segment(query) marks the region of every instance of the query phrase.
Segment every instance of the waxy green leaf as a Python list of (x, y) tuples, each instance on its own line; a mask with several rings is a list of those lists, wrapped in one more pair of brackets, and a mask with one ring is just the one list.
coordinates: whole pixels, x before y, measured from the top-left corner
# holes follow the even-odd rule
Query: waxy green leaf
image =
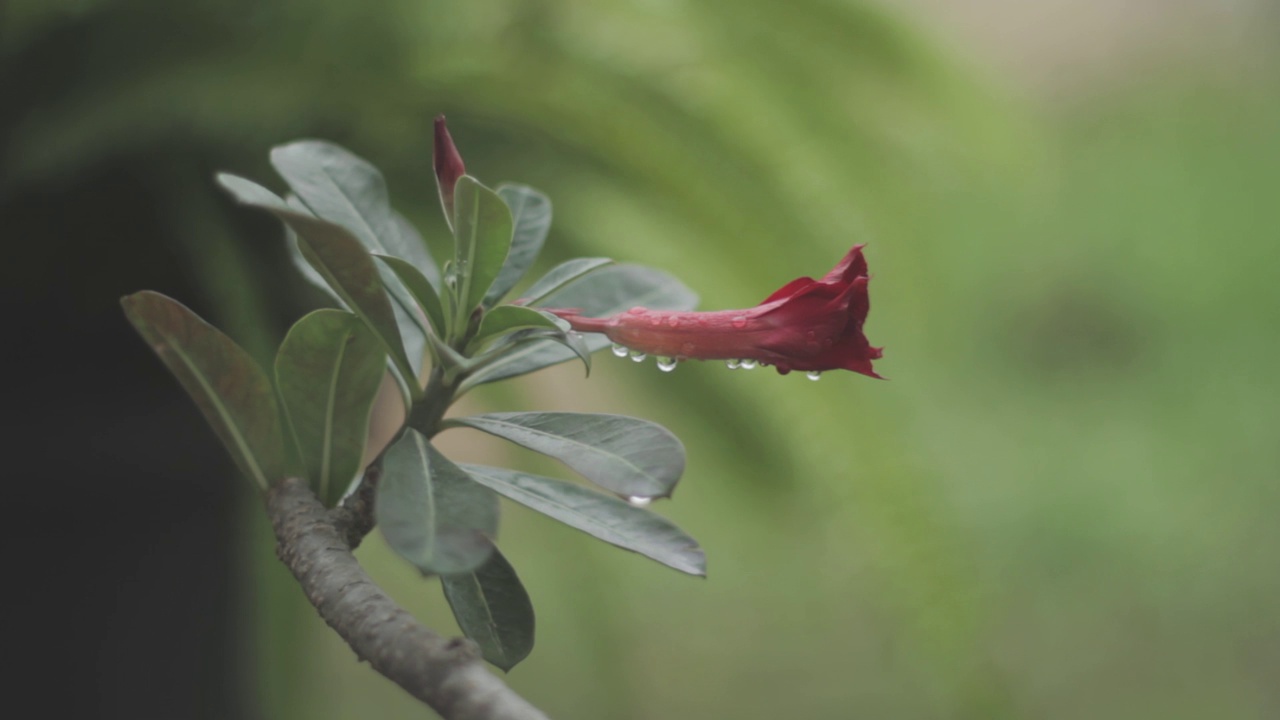
[(453, 268), (457, 276), (459, 322), (465, 322), (472, 310), (480, 305), (502, 269), (512, 242), (512, 214), (501, 197), (469, 175), (464, 175), (456, 182), (454, 196), (455, 215), (454, 220), (455, 254)]
[[(603, 317), (638, 306), (659, 310), (690, 310), (697, 306), (698, 296), (682, 283), (667, 273), (643, 266), (623, 264), (603, 268), (586, 275), (546, 296), (535, 304), (541, 307), (575, 309), (588, 316)], [(574, 358), (574, 352), (551, 341), (541, 341), (514, 350), (500, 362), (491, 364), (468, 381), (471, 386), (492, 382), (532, 372)], [(585, 336), (586, 347), (592, 352), (608, 347), (611, 342), (601, 334), (592, 333)]]
[(483, 564), (491, 553), (498, 526), (498, 497), (479, 484), (436, 450), (423, 434), (408, 428), (402, 437), (384, 453), (375, 501), (375, 517), (383, 535), (393, 550), (425, 573), (442, 574), (470, 572)]
[(326, 309), (316, 311), (302, 318), (289, 331), (278, 352), (275, 363), (276, 382), (306, 477), (317, 495), (326, 506), (334, 505), (360, 470), (371, 410), (386, 369), (386, 352), (374, 335), (354, 314), (340, 310)]
[(671, 494), (685, 467), (685, 450), (678, 438), (658, 424), (632, 417), (606, 414), (557, 412), (527, 412), (523, 413), (496, 413), (445, 420), (445, 427), (466, 426), (500, 437), (537, 452), (556, 458), (596, 484), (621, 496), (645, 498), (666, 497)]
[(441, 575), (442, 588), (460, 628), (466, 636), (477, 643), (485, 660), (505, 671), (509, 671), (530, 653), (534, 645), (535, 617), (531, 600), (513, 568), (496, 547), (485, 563), (471, 573)]
[(122, 305), (129, 320), (191, 396), (242, 472), (264, 490), (285, 475), (283, 435), (273, 389), (267, 377), (249, 355), (228, 337), (181, 304), (159, 293), (143, 291), (122, 298)]
[(546, 329), (562, 332), (568, 331), (568, 323), (548, 313), (530, 308), (512, 305), (503, 305), (485, 312), (476, 334), (471, 343), (471, 347), (476, 348), (502, 335), (524, 329)]
[(304, 140), (273, 148), (270, 155), (272, 164), (310, 211), (316, 216), (347, 228), (372, 253), (399, 257), (418, 268), (424, 275), (438, 283), (439, 272), (421, 237), (408, 222), (391, 208), (384, 178), (376, 167), (342, 147), (325, 141)]
[(613, 264), (614, 261), (608, 258), (576, 258), (564, 262), (551, 269), (523, 293), (521, 300), (523, 305), (536, 305), (546, 297), (559, 290), (566, 285), (597, 269)]
[(550, 200), (543, 194), (527, 186), (505, 183), (497, 188), (497, 194), (505, 201), (512, 215), (513, 235), (511, 246), (500, 272), (484, 297), (484, 306), (491, 307), (499, 301), (518, 283), (535, 261), (545, 242), (552, 219), (552, 208)]
[(266, 189), (246, 179), (223, 173), (217, 176), (218, 182), (242, 203), (267, 210), (285, 222), (297, 233), (301, 254), (319, 273), (347, 307), (362, 319), (378, 337), (394, 361), (411, 396), (416, 397), (420, 392), (416, 377), (417, 370), (411, 365), (401, 338), (396, 315), (386, 294), (377, 268), (371, 256), (345, 227), (302, 213)]
[(441, 300), (434, 287), (424, 275), (413, 265), (399, 258), (389, 256), (377, 255), (376, 257), (390, 268), (416, 301), (421, 309), (434, 327), (437, 337), (446, 337), (448, 326)]
[(682, 572), (702, 576), (706, 574), (705, 556), (697, 542), (666, 518), (611, 496), (568, 482), (507, 469), (465, 464), (460, 466), (479, 483), (510, 499), (558, 521), (621, 548), (638, 553)]
[[(306, 140), (272, 148), (271, 163), (289, 185), (300, 205), (310, 214), (346, 228), (371, 253), (400, 257), (421, 270), (428, 277), (439, 277), (439, 272), (422, 239), (407, 221), (391, 209), (383, 176), (373, 165), (337, 145), (325, 141)], [(379, 267), (385, 288), (391, 299), (402, 338), (414, 372), (420, 372), (426, 343), (424, 318), (416, 311), (412, 298), (396, 277), (385, 268)]]

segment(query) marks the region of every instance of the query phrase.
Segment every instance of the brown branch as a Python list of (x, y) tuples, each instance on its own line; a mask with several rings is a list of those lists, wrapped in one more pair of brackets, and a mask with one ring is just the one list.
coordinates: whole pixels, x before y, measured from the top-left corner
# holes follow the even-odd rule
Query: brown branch
[(462, 638), (447, 639), (420, 624), (373, 583), (353, 555), (348, 537), (355, 528), (335, 526), (341, 513), (329, 514), (301, 479), (289, 478), (273, 486), (266, 495), (267, 509), (276, 534), (278, 556), (291, 571), (320, 615), (369, 665), (449, 720), (547, 720), (546, 716), (514, 692), (485, 668), (474, 643)]

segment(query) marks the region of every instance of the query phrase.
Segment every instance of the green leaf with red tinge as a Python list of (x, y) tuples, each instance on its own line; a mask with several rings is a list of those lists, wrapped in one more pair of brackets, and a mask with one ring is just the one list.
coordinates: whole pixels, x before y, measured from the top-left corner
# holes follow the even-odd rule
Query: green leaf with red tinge
[(269, 211), (286, 223), (297, 233), (301, 254), (319, 273), (347, 307), (364, 321), (380, 340), (394, 361), (410, 394), (415, 397), (420, 393), (415, 367), (411, 365), (403, 343), (396, 317), (373, 259), (351, 232), (342, 226), (311, 216), (292, 207), (272, 192), (249, 180), (221, 172), (217, 177), (218, 182), (240, 202)]
[(248, 354), (228, 337), (181, 304), (159, 293), (143, 291), (124, 297), (121, 302), (129, 320), (191, 396), (242, 472), (264, 490), (285, 475), (283, 436), (274, 393), (268, 378)]

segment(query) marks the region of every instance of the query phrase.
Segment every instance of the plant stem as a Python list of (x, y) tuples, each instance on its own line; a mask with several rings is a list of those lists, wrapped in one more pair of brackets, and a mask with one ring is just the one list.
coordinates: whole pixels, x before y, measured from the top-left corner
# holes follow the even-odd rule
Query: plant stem
[(432, 438), (439, 432), (442, 419), (456, 397), (459, 383), (456, 379), (447, 381), (444, 370), (438, 366), (432, 369), (422, 400), (413, 407), (407, 424), (428, 438)]

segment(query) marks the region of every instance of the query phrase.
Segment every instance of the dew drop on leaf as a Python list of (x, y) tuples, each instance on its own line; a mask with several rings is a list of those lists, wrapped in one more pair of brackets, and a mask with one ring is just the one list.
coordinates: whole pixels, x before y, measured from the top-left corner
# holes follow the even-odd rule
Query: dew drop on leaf
[(653, 498), (644, 496), (633, 496), (628, 498), (628, 502), (632, 505), (638, 507), (645, 507), (651, 504)]

